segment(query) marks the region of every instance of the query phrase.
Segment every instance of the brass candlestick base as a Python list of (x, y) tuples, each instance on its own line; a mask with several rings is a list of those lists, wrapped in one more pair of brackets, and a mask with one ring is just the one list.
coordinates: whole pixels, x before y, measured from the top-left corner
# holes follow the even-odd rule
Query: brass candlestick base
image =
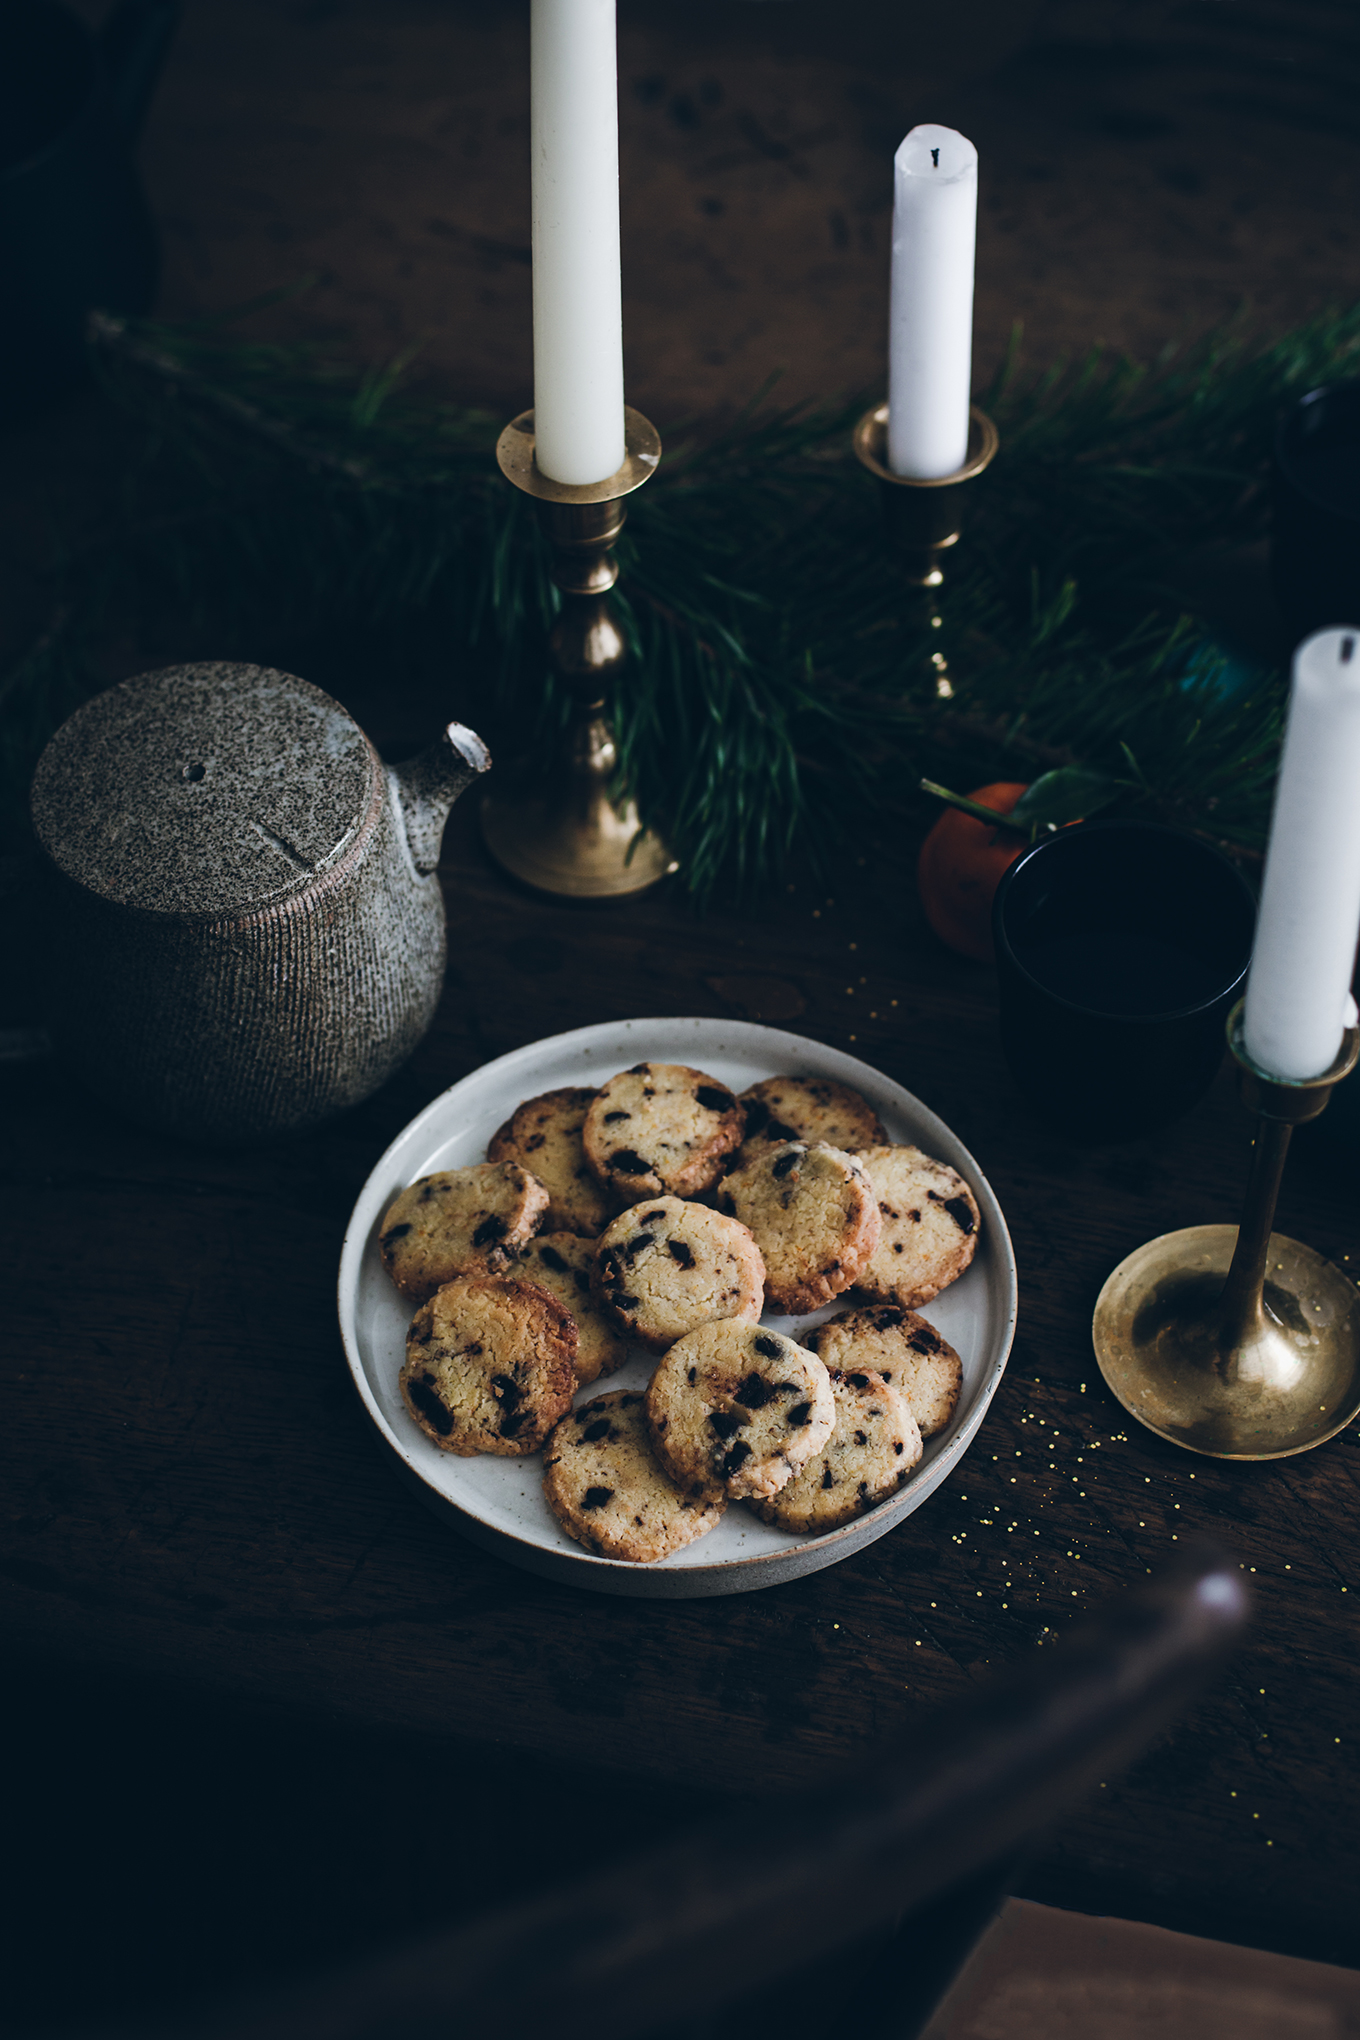
[(1251, 1460), (1289, 1456), (1323, 1443), (1360, 1414), (1360, 1294), (1353, 1280), (1311, 1248), (1270, 1231), (1292, 1127), (1317, 1116), (1360, 1056), (1360, 1032), (1348, 1030), (1334, 1066), (1321, 1076), (1298, 1084), (1273, 1078), (1250, 1063), (1242, 1039), (1242, 1003), (1228, 1018), (1228, 1042), (1240, 1065), (1243, 1100), (1260, 1121), (1240, 1226), (1203, 1226), (1167, 1233), (1136, 1250), (1109, 1276), (1096, 1305), (1092, 1329), (1096, 1356), (1105, 1379), (1127, 1411), (1160, 1436), (1206, 1456)]
[(625, 462), (613, 477), (591, 485), (564, 485), (541, 475), (534, 462), (533, 412), (525, 412), (504, 429), (497, 446), (497, 461), (509, 481), (536, 499), (553, 554), (552, 577), (564, 600), (548, 644), (554, 664), (572, 692), (573, 712), (561, 757), (549, 768), (489, 794), (482, 807), (483, 836), (491, 852), (508, 871), (535, 889), (561, 897), (604, 898), (637, 893), (678, 868), (666, 847), (642, 828), (634, 802), (610, 799), (618, 755), (605, 713), (605, 689), (627, 656), (625, 642), (610, 612), (608, 597), (619, 572), (611, 553), (626, 519), (623, 500), (652, 476), (661, 458), (660, 436), (640, 412), (625, 408)]
[[(853, 445), (857, 458), (879, 480), (887, 543), (897, 559), (903, 581), (921, 591), (930, 627), (939, 628), (942, 622), (936, 597), (945, 580), (944, 563), (949, 550), (958, 543), (961, 534), (963, 502), (958, 486), (979, 476), (996, 456), (1000, 437), (992, 420), (979, 407), (971, 406), (967, 457), (962, 467), (950, 475), (925, 481), (896, 474), (887, 465), (888, 404), (882, 403), (864, 414), (854, 430)], [(944, 653), (936, 652), (929, 655), (936, 695), (948, 699), (954, 694)]]

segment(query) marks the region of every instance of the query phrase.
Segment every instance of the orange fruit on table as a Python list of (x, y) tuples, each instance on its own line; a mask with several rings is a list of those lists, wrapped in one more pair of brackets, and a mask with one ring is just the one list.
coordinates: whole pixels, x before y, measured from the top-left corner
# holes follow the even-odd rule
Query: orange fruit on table
[[(947, 946), (975, 960), (992, 961), (991, 909), (996, 889), (1006, 870), (1028, 846), (1026, 837), (1010, 830), (996, 828), (960, 810), (947, 806), (924, 839), (918, 861), (918, 888), (929, 925)], [(1024, 783), (996, 782), (974, 789), (967, 798), (1008, 815), (1028, 788)]]

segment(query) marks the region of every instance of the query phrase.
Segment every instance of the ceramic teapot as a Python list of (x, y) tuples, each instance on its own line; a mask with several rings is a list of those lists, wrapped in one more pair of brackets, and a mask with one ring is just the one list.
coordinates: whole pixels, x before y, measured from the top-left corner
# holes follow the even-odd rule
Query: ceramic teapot
[(51, 394), (80, 377), (85, 365), (85, 314), (94, 307), (131, 314), (146, 311), (154, 298), (159, 262), (157, 239), (132, 153), (179, 11), (178, 0), (117, 0), (95, 33), (73, 11), (50, 0), (4, 0), (0, 7), (0, 274), (4, 278), (6, 315), (0, 330), (0, 387), (9, 391), (11, 409)]
[(387, 767), (342, 705), (300, 678), (252, 665), (195, 664), (154, 672), (112, 687), (73, 713), (44, 750), (34, 778), (30, 809), (50, 888), (46, 975), (52, 1035), (82, 1079), (108, 1102), (167, 1131), (236, 1143), (310, 1127), (375, 1091), (421, 1041), (433, 1018), (445, 967), (445, 915), (435, 869), (451, 803), (491, 762), (481, 739), (455, 722), (429, 750), (402, 766)]

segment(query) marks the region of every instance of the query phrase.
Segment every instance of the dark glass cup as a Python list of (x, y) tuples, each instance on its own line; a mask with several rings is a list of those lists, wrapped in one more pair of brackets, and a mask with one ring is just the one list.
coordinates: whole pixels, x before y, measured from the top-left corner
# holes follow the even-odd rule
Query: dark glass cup
[(1313, 389), (1280, 418), (1274, 440), (1271, 566), (1275, 597), (1295, 641), (1323, 628), (1360, 624), (1360, 382), (1354, 381)]
[(1148, 822), (1113, 820), (1081, 823), (1042, 840), (1009, 867), (996, 893), (993, 916), (1004, 1048), (1015, 1082), (1054, 1129), (1083, 1142), (1132, 1139), (1187, 1112), (1209, 1087), (1223, 1054), (1225, 1019), (1244, 988), (1256, 922), (1254, 893), (1235, 867), (1212, 846), (1183, 831)]

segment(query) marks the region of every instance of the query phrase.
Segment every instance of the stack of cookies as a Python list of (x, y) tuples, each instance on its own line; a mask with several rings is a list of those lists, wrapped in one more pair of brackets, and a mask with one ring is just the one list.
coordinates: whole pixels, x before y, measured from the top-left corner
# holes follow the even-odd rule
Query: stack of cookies
[[(524, 1102), (491, 1140), (486, 1162), (421, 1178), (398, 1196), (382, 1222), (379, 1252), (396, 1286), (416, 1307), (399, 1385), (413, 1420), (440, 1449), (460, 1455), (544, 1453), (544, 1497), (563, 1529), (591, 1552), (614, 1559), (654, 1563), (708, 1532), (734, 1500), (788, 1532), (823, 1532), (846, 1524), (898, 1491), (922, 1456), (923, 1441), (950, 1423), (962, 1383), (959, 1356), (916, 1310), (967, 1268), (978, 1243), (979, 1208), (961, 1176), (914, 1147), (892, 1145), (870, 1104), (849, 1087), (820, 1078), (771, 1077), (740, 1095), (689, 1066), (642, 1062), (595, 1089), (558, 1090)], [(573, 1409), (575, 1391), (614, 1372), (640, 1347), (657, 1358), (646, 1392), (614, 1391)], [(761, 1322), (764, 1311), (788, 1317), (812, 1313), (853, 1291), (855, 1306), (793, 1339)]]

